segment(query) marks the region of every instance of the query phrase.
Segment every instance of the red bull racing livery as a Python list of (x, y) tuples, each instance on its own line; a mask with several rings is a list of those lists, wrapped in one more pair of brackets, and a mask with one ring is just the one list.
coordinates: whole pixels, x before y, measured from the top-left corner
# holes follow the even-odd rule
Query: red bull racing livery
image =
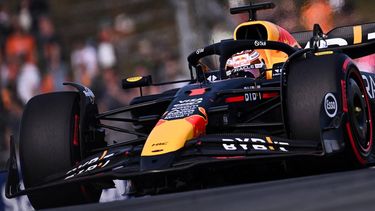
[[(344, 158), (335, 161), (361, 167), (374, 163), (373, 119), (374, 115), (375, 79), (373, 61), (363, 69), (365, 61), (373, 60), (375, 51), (375, 23), (340, 27), (324, 33), (317, 23), (312, 31), (290, 33), (273, 23), (255, 20), (256, 10), (274, 8), (273, 3), (260, 3), (231, 9), (232, 14), (250, 12), (249, 21), (241, 24), (235, 29), (233, 37), (194, 51), (188, 58), (191, 79), (166, 83), (153, 83), (151, 76), (135, 77), (124, 79), (122, 85), (124, 89), (156, 86), (184, 82), (188, 84), (156, 95), (141, 96), (134, 98), (129, 106), (99, 113), (95, 101), (95, 95), (87, 87), (74, 83), (65, 83), (76, 88), (78, 92), (62, 92), (39, 95), (31, 99), (25, 108), (21, 123), (18, 158), (13, 140), (6, 190), (7, 198), (26, 194), (35, 208), (45, 208), (98, 201), (101, 191), (114, 186), (113, 179), (130, 180), (132, 187), (128, 194), (136, 195), (155, 194), (193, 184), (196, 178), (203, 178), (205, 170), (229, 168), (251, 172), (250, 164), (268, 162), (283, 162), (292, 159), (314, 158), (323, 162), (338, 155)], [(124, 139), (110, 142), (105, 138), (108, 130), (128, 135)], [(213, 55), (219, 56), (219, 68), (209, 69), (204, 60)], [(24, 187), (19, 183), (23, 179)]]

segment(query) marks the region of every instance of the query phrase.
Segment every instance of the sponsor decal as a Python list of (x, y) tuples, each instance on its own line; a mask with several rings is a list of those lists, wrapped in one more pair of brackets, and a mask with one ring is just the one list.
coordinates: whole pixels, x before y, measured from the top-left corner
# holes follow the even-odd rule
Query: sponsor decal
[(245, 102), (248, 102), (260, 100), (262, 99), (262, 97), (261, 93), (245, 93)]
[(226, 71), (226, 75), (229, 76), (232, 74), (234, 74), (238, 72), (242, 72), (244, 71), (256, 69), (260, 69), (264, 67), (264, 64), (263, 63), (259, 63), (257, 64), (251, 64), (243, 66), (240, 66), (236, 67), (229, 71)]
[(254, 40), (254, 46), (266, 46), (266, 44), (267, 46), (266, 41), (260, 41), (256, 40), (255, 42)]
[(101, 156), (95, 157), (90, 160), (89, 160), (84, 163), (79, 165), (79, 166), (72, 169), (67, 172), (66, 175), (69, 175), (63, 180), (66, 180), (90, 171), (107, 166), (110, 162), (112, 160), (108, 159), (114, 155), (114, 153), (108, 154), (107, 155), (108, 151), (107, 150), (103, 152)]
[(375, 39), (375, 32), (371, 32), (373, 33), (369, 33), (368, 36), (368, 40), (370, 40)]
[(204, 52), (204, 48), (201, 48), (197, 50), (194, 52), (197, 54), (203, 53)]
[(362, 75), (362, 78), (364, 82), (365, 87), (369, 97), (372, 99), (374, 99), (375, 95), (375, 83), (374, 76), (366, 75)]
[(335, 117), (337, 113), (338, 108), (338, 104), (336, 99), (334, 95), (331, 93), (329, 93), (325, 95), (324, 102), (324, 106), (326, 114), (331, 118)]
[(126, 81), (131, 82), (136, 82), (142, 79), (142, 77), (138, 76), (136, 77), (131, 77), (126, 79)]
[(203, 100), (203, 98), (193, 98), (191, 99), (181, 100), (177, 102), (177, 103), (173, 105), (171, 110), (165, 115), (164, 119), (166, 120), (182, 118), (187, 117), (193, 115), (195, 111), (199, 106), (199, 105)]
[(153, 142), (152, 147), (156, 147), (163, 146), (167, 145), (168, 142), (157, 142), (159, 143), (154, 143)]
[(207, 80), (211, 82), (216, 81), (218, 79), (215, 75), (211, 75), (207, 77)]
[[(245, 93), (244, 96), (245, 102), (251, 102), (255, 101), (262, 100), (262, 96), (260, 92), (248, 92), (250, 93)], [(249, 89), (249, 90), (257, 88), (259, 88), (262, 86), (258, 85), (256, 86), (248, 86), (243, 88), (245, 89)]]
[(282, 72), (282, 68), (280, 67), (281, 68), (277, 68), (272, 71), (272, 75), (273, 77), (280, 76)]
[(223, 137), (222, 141), (224, 142), (222, 145), (225, 150), (230, 151), (244, 150), (263, 151), (279, 151), (288, 152), (288, 151), (285, 147), (290, 145), (286, 142), (274, 141), (269, 137), (264, 138), (266, 139), (258, 138), (232, 138), (234, 139), (229, 138), (225, 139)]

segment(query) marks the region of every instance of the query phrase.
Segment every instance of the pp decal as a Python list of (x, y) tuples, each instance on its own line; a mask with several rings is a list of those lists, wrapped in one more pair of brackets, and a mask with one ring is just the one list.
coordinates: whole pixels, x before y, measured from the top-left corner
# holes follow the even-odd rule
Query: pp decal
[(331, 118), (335, 117), (337, 113), (338, 108), (338, 104), (336, 99), (334, 95), (331, 93), (329, 93), (325, 95), (324, 102), (324, 106), (326, 114)]

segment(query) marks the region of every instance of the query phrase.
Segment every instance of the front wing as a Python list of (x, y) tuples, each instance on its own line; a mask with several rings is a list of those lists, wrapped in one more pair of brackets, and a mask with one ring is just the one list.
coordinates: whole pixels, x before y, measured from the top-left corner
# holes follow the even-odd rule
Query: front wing
[(8, 180), (6, 186), (6, 196), (10, 198), (30, 193), (31, 192), (73, 183), (84, 183), (91, 182), (110, 181), (114, 179), (129, 179), (156, 174), (160, 175), (187, 170), (199, 166), (217, 166), (230, 165), (234, 162), (256, 162), (260, 160), (285, 159), (294, 157), (319, 156), (325, 155), (321, 146), (317, 141), (299, 140), (293, 140), (256, 134), (213, 134), (190, 140), (186, 143), (184, 148), (176, 152), (164, 154), (155, 162), (162, 162), (172, 159), (171, 165), (167, 168), (147, 170), (142, 170), (142, 160), (154, 158), (141, 156), (142, 145), (130, 145), (122, 144), (117, 147), (109, 147), (98, 153), (85, 159), (70, 169), (60, 173), (47, 177), (44, 182), (36, 186), (25, 189), (21, 188), (20, 178), (15, 146), (13, 139), (11, 139), (11, 153), (8, 165)]

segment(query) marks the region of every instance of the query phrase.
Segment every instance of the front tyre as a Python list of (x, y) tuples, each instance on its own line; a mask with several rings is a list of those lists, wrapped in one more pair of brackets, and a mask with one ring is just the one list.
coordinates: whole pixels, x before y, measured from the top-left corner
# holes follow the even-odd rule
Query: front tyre
[[(59, 92), (57, 93), (44, 94), (32, 98), (27, 104), (22, 117), (20, 132), (20, 162), (25, 188), (35, 187), (48, 181), (48, 177), (54, 174), (67, 170), (80, 160), (79, 145), (79, 96), (77, 92)], [(93, 202), (98, 202), (101, 192), (101, 190), (89, 185), (72, 184), (39, 191), (28, 194), (28, 198), (35, 209), (39, 209)]]

